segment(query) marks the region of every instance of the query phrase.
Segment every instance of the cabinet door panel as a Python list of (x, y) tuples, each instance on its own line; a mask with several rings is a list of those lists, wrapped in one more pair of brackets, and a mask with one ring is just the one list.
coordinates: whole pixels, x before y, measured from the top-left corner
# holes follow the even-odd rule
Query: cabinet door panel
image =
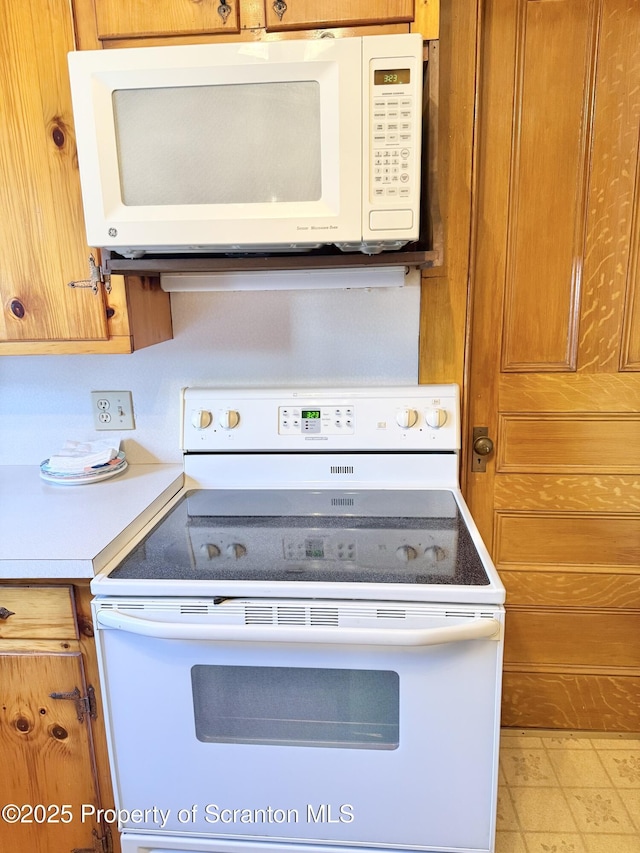
[(95, 0), (98, 36), (101, 39), (119, 37), (138, 37), (158, 35), (183, 35), (205, 33), (216, 33), (239, 32), (238, 0), (203, 0), (197, 3), (190, 0), (138, 0), (134, 3), (126, 2), (122, 0)]
[(0, 340), (18, 341), (102, 339), (107, 337), (106, 313), (102, 295), (93, 293), (91, 289), (71, 289), (67, 282), (87, 278), (90, 249), (86, 247), (66, 60), (66, 53), (74, 47), (71, 17), (67, 0), (28, 0), (18, 3), (0, 0), (0, 53), (2, 60), (0, 71), (0, 199), (3, 221), (0, 231)]
[(305, 29), (319, 27), (369, 25), (374, 24), (411, 22), (414, 18), (414, 0), (361, 0), (350, 0), (346, 2), (331, 0), (320, 4), (317, 0), (265, 0), (266, 30)]
[[(93, 829), (102, 834), (100, 826), (89, 816), (87, 808), (99, 808), (89, 719), (79, 722), (74, 701), (50, 698), (52, 693), (72, 692), (76, 687), (86, 696), (81, 653), (3, 653), (0, 646), (0, 753), (4, 762), (0, 779), (0, 803), (14, 803), (22, 809), (20, 822), (2, 824), (2, 850), (50, 853), (54, 850), (93, 849)], [(62, 811), (52, 807), (63, 805), (69, 807)]]

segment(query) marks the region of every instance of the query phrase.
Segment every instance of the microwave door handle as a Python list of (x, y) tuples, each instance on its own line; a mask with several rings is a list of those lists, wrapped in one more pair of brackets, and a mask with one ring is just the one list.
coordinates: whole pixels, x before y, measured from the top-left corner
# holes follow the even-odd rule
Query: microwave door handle
[(162, 639), (174, 639), (198, 641), (257, 642), (331, 644), (340, 645), (407, 646), (418, 647), (480, 639), (492, 639), (497, 641), (500, 637), (500, 623), (497, 619), (481, 617), (469, 619), (466, 623), (450, 626), (421, 629), (322, 628), (267, 625), (219, 625), (157, 621), (116, 611), (98, 611), (97, 618), (98, 626), (126, 631), (130, 633)]

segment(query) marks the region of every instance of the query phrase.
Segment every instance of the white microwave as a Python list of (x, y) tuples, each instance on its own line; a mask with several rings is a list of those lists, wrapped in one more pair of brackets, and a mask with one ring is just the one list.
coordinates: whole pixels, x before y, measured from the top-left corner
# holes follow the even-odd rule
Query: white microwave
[(190, 45), (71, 52), (69, 62), (75, 128), (88, 244), (134, 258), (150, 253), (284, 252), (303, 251), (333, 243), (342, 250), (371, 254), (400, 248), (419, 236), (423, 68), (423, 41), (418, 33), (349, 38)]

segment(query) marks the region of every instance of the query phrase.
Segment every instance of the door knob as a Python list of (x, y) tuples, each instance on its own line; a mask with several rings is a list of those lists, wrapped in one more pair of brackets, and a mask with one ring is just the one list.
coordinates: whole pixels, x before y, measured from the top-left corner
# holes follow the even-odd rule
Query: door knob
[(478, 436), (473, 443), (473, 451), (480, 456), (487, 456), (494, 450), (494, 442), (487, 436)]
[(472, 462), (471, 468), (472, 472), (485, 472), (487, 459), (494, 449), (494, 441), (488, 436), (488, 427), (473, 427)]

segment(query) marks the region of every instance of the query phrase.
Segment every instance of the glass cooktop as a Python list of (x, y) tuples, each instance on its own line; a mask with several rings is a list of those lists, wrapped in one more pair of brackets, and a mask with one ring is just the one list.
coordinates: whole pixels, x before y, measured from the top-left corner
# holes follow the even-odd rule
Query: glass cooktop
[(109, 575), (111, 579), (208, 581), (285, 581), (416, 584), (488, 585), (490, 581), (452, 492), (444, 490), (199, 490), (189, 491)]

